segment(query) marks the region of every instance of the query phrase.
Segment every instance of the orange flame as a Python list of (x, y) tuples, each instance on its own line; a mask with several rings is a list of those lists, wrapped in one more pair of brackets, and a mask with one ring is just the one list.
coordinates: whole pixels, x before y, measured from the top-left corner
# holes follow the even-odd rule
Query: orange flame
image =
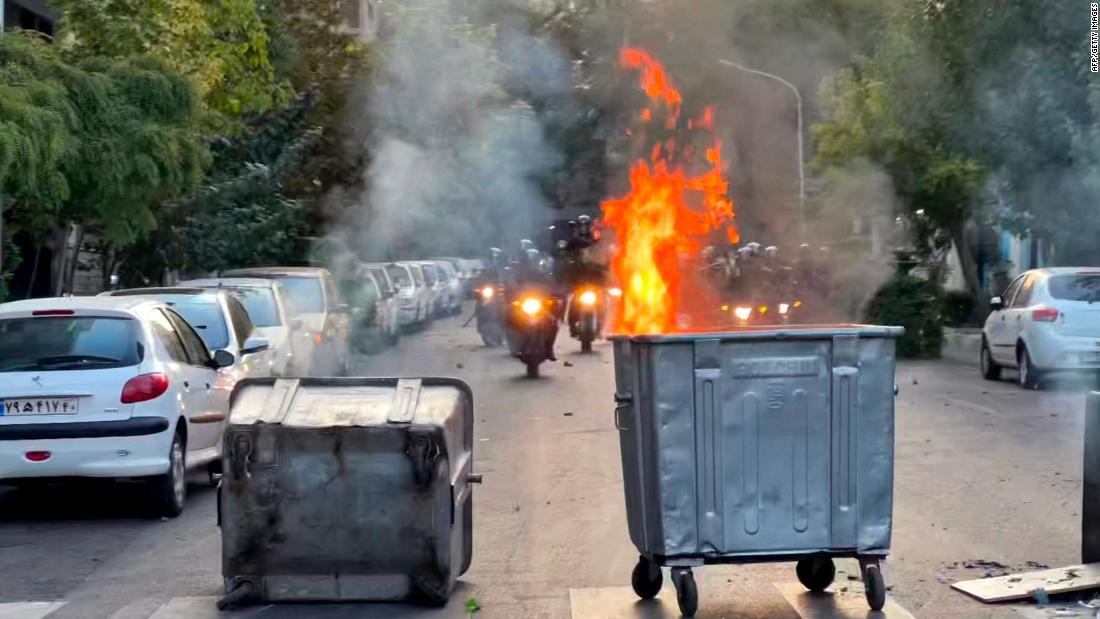
[[(706, 172), (691, 177), (681, 164), (674, 163), (672, 158), (689, 159), (694, 151), (690, 146), (677, 153), (677, 142), (671, 138), (653, 145), (649, 152), (649, 161), (638, 159), (631, 168), (629, 193), (623, 197), (606, 200), (602, 205), (605, 223), (614, 230), (619, 244), (611, 266), (623, 289), (622, 306), (614, 329), (620, 333), (667, 333), (677, 330), (677, 315), (681, 305), (681, 295), (692, 280), (682, 277), (681, 256), (697, 254), (707, 234), (725, 227), (728, 240), (735, 243), (739, 237), (733, 225), (734, 205), (728, 198), (728, 183), (724, 176), (720, 140), (710, 137), (711, 146), (705, 149)], [(679, 91), (673, 87), (663, 66), (643, 49), (622, 49), (620, 60), (623, 67), (641, 69), (641, 88), (654, 103), (662, 103), (668, 129), (676, 129), (682, 101)], [(713, 130), (714, 110), (708, 106), (700, 118), (688, 122), (690, 129)], [(641, 118), (649, 120), (648, 107)]]

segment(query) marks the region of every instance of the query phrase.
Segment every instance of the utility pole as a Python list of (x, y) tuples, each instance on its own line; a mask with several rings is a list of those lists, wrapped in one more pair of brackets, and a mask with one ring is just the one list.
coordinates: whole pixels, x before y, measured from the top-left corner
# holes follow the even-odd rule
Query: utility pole
[(768, 78), (778, 82), (793, 92), (797, 106), (797, 147), (799, 182), (799, 222), (800, 240), (805, 241), (806, 218), (805, 205), (805, 189), (803, 119), (803, 101), (799, 90), (790, 82), (780, 76), (750, 68), (732, 61), (719, 58), (718, 62), (722, 65), (740, 70), (744, 72)]

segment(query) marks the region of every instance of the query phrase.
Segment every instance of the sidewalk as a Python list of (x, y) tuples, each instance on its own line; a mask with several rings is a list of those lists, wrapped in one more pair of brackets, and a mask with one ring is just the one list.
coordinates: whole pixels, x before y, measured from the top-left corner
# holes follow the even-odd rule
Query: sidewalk
[(981, 344), (982, 332), (981, 328), (953, 328), (945, 327), (942, 354), (942, 359), (974, 366), (978, 366)]

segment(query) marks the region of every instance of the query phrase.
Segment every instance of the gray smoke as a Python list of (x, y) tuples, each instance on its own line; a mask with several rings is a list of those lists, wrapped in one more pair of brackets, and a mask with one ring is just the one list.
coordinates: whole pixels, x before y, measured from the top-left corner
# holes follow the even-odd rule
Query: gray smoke
[(520, 79), (528, 90), (569, 92), (568, 64), (552, 46), (527, 34), (520, 26), (483, 25), (484, 6), (459, 0), (425, 0), (413, 4), (392, 6), (385, 14), (384, 37), (379, 43), (377, 70), (367, 89), (364, 113), (368, 131), (360, 137), (372, 159), (365, 176), (363, 193), (338, 196), (340, 211), (330, 233), (358, 254), (373, 259), (416, 258), (443, 255), (483, 255), (490, 245), (504, 245), (530, 235), (551, 216), (541, 183), (560, 163), (561, 157), (547, 141), (542, 123), (530, 104), (510, 93), (508, 87)]

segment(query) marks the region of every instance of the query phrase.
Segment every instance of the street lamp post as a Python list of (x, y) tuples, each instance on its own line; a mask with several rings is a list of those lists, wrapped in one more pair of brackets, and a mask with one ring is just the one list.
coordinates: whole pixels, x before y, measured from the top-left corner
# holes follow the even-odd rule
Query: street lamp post
[(800, 239), (805, 241), (805, 185), (804, 162), (803, 115), (803, 102), (800, 92), (792, 83), (777, 75), (753, 69), (726, 59), (719, 59), (718, 62), (722, 65), (740, 70), (744, 72), (768, 78), (778, 82), (793, 92), (797, 105), (797, 138), (799, 185), (799, 219)]

